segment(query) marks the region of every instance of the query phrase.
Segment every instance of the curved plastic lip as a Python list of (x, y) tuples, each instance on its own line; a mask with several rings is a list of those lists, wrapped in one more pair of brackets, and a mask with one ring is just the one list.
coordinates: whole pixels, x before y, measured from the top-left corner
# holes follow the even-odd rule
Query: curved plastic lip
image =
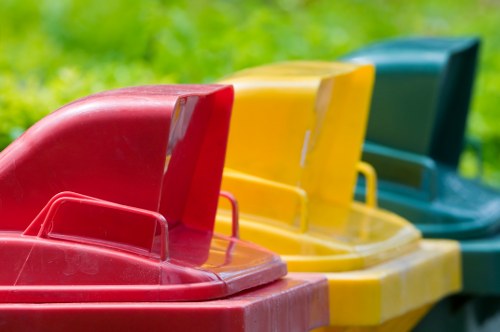
[[(457, 242), (442, 240), (421, 240), (412, 226), (402, 228), (398, 236), (384, 242), (366, 246), (361, 248), (332, 240), (325, 244), (323, 235), (305, 233), (301, 234), (280, 223), (266, 223), (261, 219), (246, 215), (240, 218), (240, 231), (243, 237), (274, 250), (281, 254), (291, 272), (311, 272), (324, 274), (328, 280), (330, 304), (330, 326), (376, 326), (393, 319), (403, 321), (409, 318), (409, 312), (425, 308), (443, 297), (460, 290), (461, 283), (459, 250)], [(298, 243), (296, 252), (291, 252), (284, 247), (278, 247), (286, 236)], [(331, 252), (326, 247), (321, 255), (309, 252), (307, 247), (317, 243), (330, 246)], [(229, 224), (227, 215), (223, 210), (219, 210), (217, 227), (221, 230)], [(422, 274), (430, 280), (440, 280), (429, 288), (421, 283)], [(268, 236), (273, 242), (264, 242)], [(390, 214), (383, 211), (377, 211), (382, 214)]]
[[(382, 206), (390, 206), (397, 211), (401, 211), (427, 238), (448, 238), (458, 240), (466, 240), (494, 236), (500, 229), (500, 195), (493, 189), (479, 184), (473, 180), (464, 179), (448, 167), (436, 163), (436, 174), (432, 179), (419, 187), (408, 186), (395, 181), (380, 181), (379, 188), (379, 200)], [(362, 197), (363, 185), (356, 187), (356, 197)], [(469, 197), (475, 201), (480, 200), (479, 206), (468, 200)], [(451, 179), (452, 183), (444, 184), (447, 179)], [(461, 205), (460, 201), (466, 203)]]
[[(379, 209), (375, 210), (366, 207), (359, 203), (353, 202), (351, 209), (346, 213), (355, 213), (364, 218), (364, 225), (354, 224), (345, 228), (356, 228), (360, 226), (358, 234), (337, 233), (333, 232), (325, 234), (325, 230), (312, 228), (302, 234), (298, 229), (275, 220), (266, 220), (258, 216), (243, 213), (240, 218), (240, 230), (242, 237), (277, 252), (287, 263), (290, 271), (299, 272), (334, 272), (360, 270), (396, 258), (416, 249), (421, 238), (416, 228), (400, 217)], [(390, 235), (381, 238), (370, 240), (370, 223), (380, 225), (381, 219), (394, 226)], [(230, 218), (226, 211), (220, 210), (217, 216), (220, 231), (229, 225)], [(284, 244), (288, 242), (295, 244), (289, 248)]]
[(458, 240), (474, 240), (483, 237), (495, 236), (500, 229), (500, 221), (498, 216), (494, 215), (484, 215), (477, 213), (471, 215), (469, 210), (463, 210), (470, 215), (465, 217), (458, 211), (454, 211), (448, 210), (438, 202), (430, 202), (409, 197), (404, 197), (381, 190), (379, 196), (381, 201), (385, 200), (398, 203), (404, 206), (408, 206), (417, 211), (421, 211), (426, 215), (432, 215), (445, 220), (445, 223), (423, 223), (413, 222), (426, 238), (448, 238)]
[[(228, 296), (241, 290), (269, 283), (277, 279), (286, 273), (286, 269), (278, 257), (252, 244), (235, 239), (219, 235), (214, 235), (208, 256), (203, 263), (197, 262), (197, 257), (189, 261), (185, 256), (180, 259), (174, 254), (166, 261), (161, 262), (110, 249), (96, 248), (90, 245), (78, 245), (81, 255), (98, 255), (104, 259), (111, 259), (116, 255), (128, 258), (131, 270), (142, 264), (148, 265), (155, 264), (165, 266), (174, 266), (174, 273), (178, 268), (187, 272), (191, 270), (197, 272), (202, 271), (211, 280), (198, 282), (189, 282), (175, 281), (174, 275), (174, 284), (100, 284), (98, 277), (89, 284), (72, 284), (68, 285), (54, 284), (22, 284), (23, 280), (19, 276), (14, 285), (0, 285), (0, 302), (5, 303), (81, 302), (113, 302), (188, 301), (206, 300)], [(64, 252), (64, 247), (74, 246), (74, 244), (25, 236), (11, 232), (0, 232), (0, 240), (5, 248), (8, 243), (13, 244), (22, 252), (23, 246), (31, 247), (37, 242), (44, 241)], [(27, 255), (18, 259), (28, 261)], [(172, 250), (175, 254), (177, 249), (173, 246)], [(186, 228), (183, 233), (191, 233)], [(122, 273), (118, 269), (115, 273)], [(55, 271), (46, 271), (47, 274)], [(255, 279), (258, 274), (259, 280)]]
[[(404, 215), (423, 233), (424, 237), (433, 238), (448, 238), (458, 240), (463, 240), (494, 236), (500, 229), (500, 195), (493, 189), (479, 184), (475, 181), (462, 178), (459, 174), (447, 167), (428, 158), (420, 158), (428, 161), (433, 166), (417, 175), (424, 179), (414, 183), (404, 183), (394, 179), (381, 180), (378, 187), (379, 201), (382, 206), (390, 208)], [(364, 195), (365, 188), (363, 184), (358, 184), (356, 188), (356, 198), (361, 199)], [(448, 179), (451, 183), (445, 184)], [(415, 163), (416, 166), (421, 167), (421, 165)]]

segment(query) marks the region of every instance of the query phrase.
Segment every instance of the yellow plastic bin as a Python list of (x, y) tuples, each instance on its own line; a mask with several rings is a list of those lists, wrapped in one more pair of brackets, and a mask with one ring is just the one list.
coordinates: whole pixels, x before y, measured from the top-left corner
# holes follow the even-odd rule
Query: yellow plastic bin
[[(223, 181), (223, 189), (234, 194), (239, 202), (241, 237), (264, 246), (281, 254), (288, 264), (290, 271), (324, 273), (329, 280), (330, 326), (324, 330), (337, 331), (409, 331), (432, 304), (461, 287), (459, 248), (455, 241), (422, 240), (419, 231), (403, 218), (389, 212), (376, 208), (376, 177), (372, 168), (360, 162), (361, 147), (363, 142), (375, 69), (370, 65), (323, 62), (288, 62), (249, 69), (222, 80), (235, 85), (235, 96), (226, 164)], [(221, 200), (219, 206), (216, 229), (228, 233), (231, 229), (232, 215), (231, 207)], [(368, 184), (366, 204), (352, 201), (357, 172), (365, 174)]]

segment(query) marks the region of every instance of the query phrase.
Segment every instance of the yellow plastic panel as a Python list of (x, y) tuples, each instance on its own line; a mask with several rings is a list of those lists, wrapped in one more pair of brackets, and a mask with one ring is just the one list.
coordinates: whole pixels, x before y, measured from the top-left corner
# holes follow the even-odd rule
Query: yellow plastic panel
[(350, 204), (356, 179), (355, 166), (359, 160), (365, 131), (373, 81), (374, 70), (372, 66), (325, 62), (314, 62), (298, 61), (259, 67), (243, 71), (225, 79), (223, 83), (234, 84), (236, 93), (233, 109), (226, 161), (226, 166), (239, 171), (281, 183), (304, 188), (310, 196), (344, 205)]
[(370, 326), (377, 325), (432, 303), (446, 295), (460, 290), (461, 284), (459, 245), (455, 241), (437, 240), (423, 240), (417, 250), (382, 264), (364, 270), (338, 273), (326, 273), (329, 282), (330, 302), (330, 321), (332, 326)]

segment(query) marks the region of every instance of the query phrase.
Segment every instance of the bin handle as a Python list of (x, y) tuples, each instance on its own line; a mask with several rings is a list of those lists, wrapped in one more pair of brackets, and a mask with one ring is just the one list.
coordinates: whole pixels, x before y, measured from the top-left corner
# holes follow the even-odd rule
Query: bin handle
[(364, 176), (366, 181), (365, 190), (366, 205), (372, 208), (377, 208), (377, 178), (375, 169), (368, 163), (361, 161), (359, 161), (356, 166), (357, 171), (363, 176)]
[(236, 199), (232, 193), (225, 191), (220, 191), (219, 195), (222, 197), (226, 198), (230, 202), (232, 211), (232, 230), (231, 237), (238, 239), (239, 239), (239, 210), (238, 203)]
[[(92, 197), (70, 192), (62, 192), (47, 203), (47, 209), (42, 210), (42, 212), (39, 216), (41, 222), (37, 237), (44, 238), (70, 240), (74, 241), (78, 239), (76, 242), (86, 244), (103, 246), (115, 249), (115, 246), (106, 244), (97, 237), (93, 240), (75, 235), (68, 234), (58, 235), (50, 235), (54, 227), (53, 223), (61, 205), (70, 202), (85, 206), (89, 208), (102, 208), (109, 209), (113, 211), (128, 212), (126, 213), (145, 215), (152, 218), (160, 228), (160, 247), (159, 258), (162, 262), (168, 259), (167, 227), (167, 223), (163, 216), (153, 211), (144, 210), (99, 199)], [(135, 254), (145, 255), (141, 251), (133, 250), (127, 250)], [(127, 243), (125, 242), (118, 242), (111, 240), (110, 243)], [(132, 244), (132, 247), (137, 247), (137, 245)], [(37, 217), (34, 222), (38, 222)], [(152, 253), (152, 249), (147, 252)]]

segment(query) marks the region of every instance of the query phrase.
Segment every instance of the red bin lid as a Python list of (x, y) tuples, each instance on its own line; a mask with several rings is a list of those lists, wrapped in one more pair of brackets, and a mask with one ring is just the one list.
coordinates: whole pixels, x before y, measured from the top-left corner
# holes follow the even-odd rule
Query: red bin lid
[(10, 268), (0, 271), (0, 302), (181, 301), (202, 300), (227, 296), (243, 290), (270, 282), (286, 274), (286, 267), (277, 255), (236, 238), (213, 235), (213, 229), (224, 160), (233, 94), (232, 87), (221, 85), (168, 85), (127, 88), (101, 93), (68, 104), (38, 122), (0, 154), (0, 261)]

